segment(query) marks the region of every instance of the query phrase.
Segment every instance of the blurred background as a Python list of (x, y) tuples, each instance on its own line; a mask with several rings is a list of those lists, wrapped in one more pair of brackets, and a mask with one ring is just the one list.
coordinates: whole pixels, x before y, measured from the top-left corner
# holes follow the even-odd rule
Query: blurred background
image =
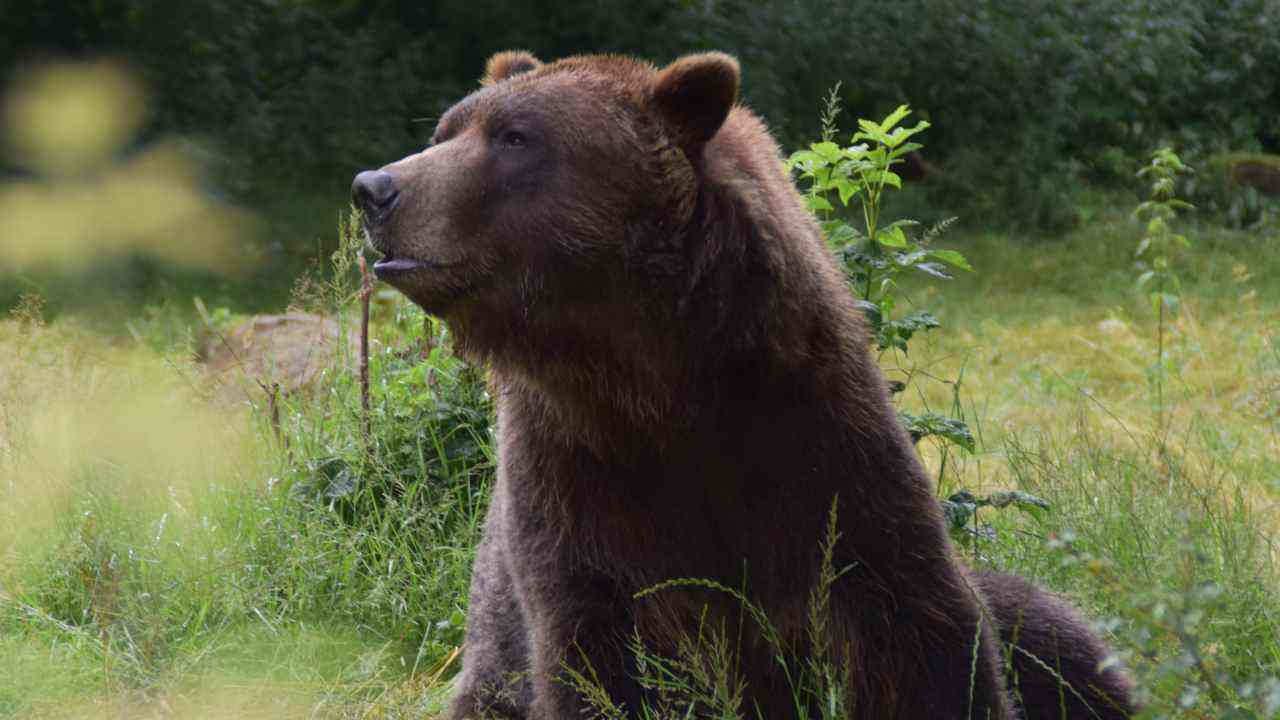
[[(583, 52), (621, 52), (665, 62), (685, 52), (715, 47), (737, 55), (744, 63), (744, 100), (766, 118), (787, 152), (817, 135), (821, 97), (838, 81), (848, 117), (879, 117), (905, 101), (934, 126), (911, 169), (924, 179), (904, 201), (924, 220), (957, 214), (969, 227), (1011, 226), (1023, 235), (1052, 237), (1090, 217), (1091, 189), (1133, 188), (1138, 159), (1158, 144), (1176, 145), (1190, 164), (1227, 153), (1280, 152), (1280, 7), (1278, 0), (1028, 0), (863, 2), (692, 0), (605, 0), (510, 3), (487, 0), (97, 0), (6, 3), (0, 28), (0, 77), (9, 95), (52, 62), (106, 62), (131, 81), (127, 129), (108, 138), (120, 159), (164, 141), (182, 158), (198, 194), (216, 205), (255, 211), (260, 225), (238, 231), (235, 280), (175, 270), (137, 255), (95, 257), (95, 276), (114, 298), (193, 288), (217, 303), (248, 311), (281, 303), (300, 267), (334, 245), (337, 211), (345, 206), (351, 175), (421, 148), (441, 111), (473, 89), (487, 57), (497, 50), (526, 47), (545, 60)], [(54, 311), (68, 304), (102, 305), (61, 269), (28, 263), (17, 277), (0, 263), (0, 307), (11, 306), (23, 290), (38, 287)], [(0, 155), (0, 177), (23, 179), (41, 173), (9, 136)]]

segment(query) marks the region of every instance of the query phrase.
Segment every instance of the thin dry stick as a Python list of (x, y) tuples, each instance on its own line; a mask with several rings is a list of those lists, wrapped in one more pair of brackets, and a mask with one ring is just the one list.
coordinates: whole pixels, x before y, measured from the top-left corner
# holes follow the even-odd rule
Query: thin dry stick
[(362, 429), (366, 452), (370, 450), (370, 439), (371, 435), (369, 381), (368, 367), (369, 351), (369, 332), (370, 302), (373, 289), (373, 280), (368, 271), (367, 264), (363, 255), (358, 255), (358, 262), (361, 275), (361, 289), (360, 293), (361, 313), (360, 352), (359, 364), (362, 416)]
[(260, 379), (258, 383), (267, 394), (268, 400), (268, 411), (271, 426), (275, 437), (282, 447), (288, 448), (288, 439), (284, 436), (281, 425), (279, 406), (279, 397), (280, 387), (279, 383), (272, 383), (269, 389)]

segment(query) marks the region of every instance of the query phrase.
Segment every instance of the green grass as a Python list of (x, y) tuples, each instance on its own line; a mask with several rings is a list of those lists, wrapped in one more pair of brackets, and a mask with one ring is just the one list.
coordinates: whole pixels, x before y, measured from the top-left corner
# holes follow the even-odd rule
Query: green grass
[(1179, 270), (1186, 281), (1183, 311), (1168, 330), (1167, 433), (1160, 433), (1151, 379), (1156, 347), (1156, 321), (1143, 293), (1135, 291), (1132, 249), (1141, 230), (1122, 213), (1107, 210), (1091, 227), (1056, 241), (1025, 243), (987, 234), (953, 241), (974, 263), (976, 274), (926, 291), (947, 328), (913, 348), (914, 357), (886, 359), (920, 379), (907, 405), (947, 410), (957, 406), (954, 386), (927, 378), (961, 379), (959, 408), (980, 436), (980, 453), (969, 456), (925, 448), (935, 470), (947, 460), (943, 494), (959, 487), (1024, 490), (1050, 501), (1053, 510), (1040, 520), (1011, 510), (983, 512), (996, 537), (976, 541), (967, 550), (976, 561), (1011, 569), (1066, 592), (1094, 617), (1106, 620), (1114, 641), (1142, 681), (1153, 717), (1221, 717), (1236, 703), (1263, 714), (1280, 710), (1275, 685), (1259, 691), (1255, 684), (1280, 673), (1280, 614), (1276, 508), (1280, 489), (1280, 287), (1280, 263), (1272, 251), (1277, 231), (1244, 233), (1204, 226), (1191, 229), (1196, 245)]
[[(0, 322), (0, 409), (0, 653), (18, 660), (0, 665), (0, 712), (16, 716), (82, 716), (90, 706), (119, 708), (126, 717), (185, 702), (189, 714), (295, 716), (320, 708), (329, 715), (361, 714), (368, 705), (405, 691), (405, 677), (439, 678), (455, 669), (469, 569), (493, 464), (487, 447), (488, 402), (478, 376), (438, 349), (426, 365), (416, 361), (425, 341), (420, 315), (410, 327), (394, 318), (403, 306), (382, 314), (380, 351), (374, 356), (376, 434), (367, 453), (356, 413), (356, 388), (344, 366), (334, 368), (309, 395), (285, 400), (278, 434), (262, 410), (228, 405), (189, 362), (188, 333), (175, 331), (176, 312), (158, 312), (133, 322), (134, 341), (110, 332), (105, 338), (66, 317), (51, 327), (24, 317)], [(233, 687), (272, 700), (265, 706), (220, 700)], [(414, 692), (402, 704), (419, 708), (433, 692)]]
[[(285, 400), (277, 430), (266, 416), (264, 394), (252, 409), (216, 401), (190, 357), (191, 313), (173, 308), (136, 313), (127, 332), (90, 326), (68, 315), (47, 326), (24, 316), (0, 321), (0, 683), (0, 717), (152, 716), (201, 717), (419, 717), (440, 710), (457, 665), (468, 574), (493, 469), (488, 401), (480, 376), (447, 353), (447, 332), (392, 296), (375, 306), (371, 438), (361, 437), (358, 392), (349, 364), (338, 363), (310, 393)], [(1102, 623), (1145, 687), (1154, 717), (1222, 717), (1237, 704), (1263, 717), (1270, 706), (1247, 690), (1280, 672), (1280, 577), (1277, 573), (1275, 506), (1280, 493), (1280, 277), (1275, 231), (1235, 232), (1199, 227), (1185, 269), (1184, 310), (1171, 329), (1170, 429), (1160, 452), (1149, 375), (1155, 340), (1153, 318), (1133, 284), (1132, 249), (1140, 232), (1121, 212), (1102, 209), (1089, 226), (1066, 237), (1032, 242), (990, 233), (947, 237), (942, 244), (962, 250), (978, 271), (910, 294), (941, 316), (945, 328), (912, 342), (912, 356), (882, 358), (891, 373), (905, 367), (916, 381), (904, 400), (910, 408), (959, 409), (981, 440), (973, 456), (923, 448), (944, 490), (1019, 488), (1049, 500), (1052, 510), (1040, 519), (1011, 510), (981, 512), (991, 531), (962, 549), (971, 560), (1025, 574), (1065, 593)], [(350, 308), (351, 285), (346, 276), (307, 295), (313, 306)]]

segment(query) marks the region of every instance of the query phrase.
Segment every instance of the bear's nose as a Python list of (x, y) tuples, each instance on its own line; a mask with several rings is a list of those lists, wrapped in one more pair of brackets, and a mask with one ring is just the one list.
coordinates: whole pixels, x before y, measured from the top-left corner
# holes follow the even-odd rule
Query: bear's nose
[(352, 193), (354, 202), (363, 212), (368, 219), (380, 219), (389, 210), (392, 203), (398, 195), (393, 178), (389, 173), (381, 170), (362, 171), (356, 176), (352, 185)]

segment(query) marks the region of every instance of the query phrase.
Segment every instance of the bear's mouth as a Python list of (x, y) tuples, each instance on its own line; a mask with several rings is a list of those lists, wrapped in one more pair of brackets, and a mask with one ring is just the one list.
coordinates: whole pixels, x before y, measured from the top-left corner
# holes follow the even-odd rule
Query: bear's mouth
[(377, 278), (394, 285), (397, 281), (420, 272), (444, 270), (453, 267), (459, 263), (433, 260), (427, 260), (398, 256), (389, 252), (373, 264), (374, 273)]
[(432, 264), (408, 258), (395, 257), (388, 254), (373, 264), (374, 274), (381, 280), (389, 282), (394, 279), (416, 271), (429, 269), (435, 266)]
[(428, 312), (441, 316), (461, 298), (469, 294), (474, 289), (474, 279), (466, 271), (465, 259), (451, 259), (447, 261), (409, 257), (391, 252), (384, 252), (383, 257), (373, 263), (373, 274), (381, 281), (395, 288)]

